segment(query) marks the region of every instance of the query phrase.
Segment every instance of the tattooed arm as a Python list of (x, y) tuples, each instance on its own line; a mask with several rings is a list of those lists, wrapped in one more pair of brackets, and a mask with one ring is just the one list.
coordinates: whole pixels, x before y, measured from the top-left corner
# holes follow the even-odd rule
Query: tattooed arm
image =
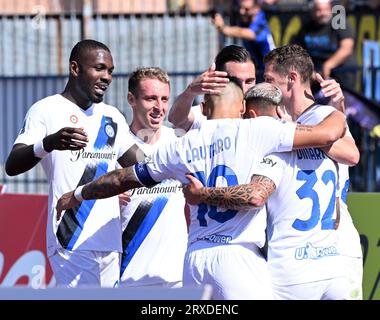
[(330, 145), (337, 140), (343, 136), (345, 132), (345, 116), (342, 112), (338, 111), (333, 112), (316, 126), (303, 125), (299, 124), (297, 125), (294, 137), (293, 149), (297, 149), (307, 147), (318, 147)]
[(96, 180), (89, 183), (84, 186), (82, 190), (82, 195), (83, 199), (87, 200), (94, 199), (101, 199), (111, 197), (117, 195), (133, 188), (141, 187), (142, 185), (138, 180), (135, 175), (134, 171), (133, 166), (129, 167), (112, 171), (102, 176)]
[(72, 208), (80, 204), (79, 197), (85, 200), (96, 199), (101, 199), (111, 197), (119, 194), (125, 191), (142, 186), (136, 177), (133, 167), (124, 168), (112, 171), (102, 176), (96, 180), (76, 189), (76, 191), (72, 191), (64, 194), (58, 201), (56, 206), (57, 212), (57, 220), (60, 219), (62, 211)]
[(188, 203), (193, 205), (197, 205), (200, 203), (204, 203), (208, 205), (226, 208), (228, 209), (237, 210), (251, 209), (256, 207), (260, 207), (264, 205), (271, 194), (275, 191), (276, 187), (272, 180), (264, 176), (258, 175), (253, 175), (250, 184), (246, 184), (229, 187), (221, 187), (207, 188), (202, 186), (201, 182), (191, 175), (185, 175), (192, 182), (183, 188), (183, 192)]
[(135, 144), (134, 143), (118, 160), (119, 164), (124, 168), (131, 166), (139, 162), (145, 161), (144, 160), (146, 156), (142, 150)]

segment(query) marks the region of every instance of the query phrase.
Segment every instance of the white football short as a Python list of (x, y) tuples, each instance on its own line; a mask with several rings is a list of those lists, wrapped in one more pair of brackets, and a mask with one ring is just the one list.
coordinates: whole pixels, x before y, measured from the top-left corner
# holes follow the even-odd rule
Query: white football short
[(282, 300), (349, 300), (349, 283), (347, 277), (342, 276), (324, 280), (322, 280), (299, 284), (289, 285), (279, 285), (273, 284), (273, 292), (275, 299)]
[(86, 251), (71, 251), (59, 248), (49, 259), (56, 281), (57, 286), (62, 287), (76, 287), (80, 286), (103, 287), (114, 287), (118, 286), (120, 273), (120, 252)]
[(221, 300), (254, 300), (273, 299), (269, 272), (267, 263), (257, 246), (253, 245), (227, 244), (215, 244), (204, 241), (197, 241), (191, 245), (186, 252), (184, 266), (183, 283), (184, 287), (193, 286), (202, 286), (209, 283), (213, 288), (212, 295), (212, 299)]
[(362, 300), (363, 298), (362, 288), (363, 272), (363, 261), (361, 257), (354, 257), (342, 256), (345, 271), (345, 275), (348, 280), (350, 288), (349, 289), (349, 295), (348, 300)]

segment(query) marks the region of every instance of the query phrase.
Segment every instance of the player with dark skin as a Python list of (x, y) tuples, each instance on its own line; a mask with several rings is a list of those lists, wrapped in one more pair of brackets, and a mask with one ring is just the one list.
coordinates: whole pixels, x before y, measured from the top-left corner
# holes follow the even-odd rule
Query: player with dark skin
[[(121, 232), (117, 200), (97, 203), (84, 209), (78, 208), (68, 213), (67, 219), (55, 224), (55, 200), (68, 189), (75, 187), (79, 181), (91, 181), (98, 172), (115, 169), (116, 161), (123, 167), (132, 165), (144, 155), (134, 142), (127, 137), (128, 127), (126, 120), (119, 110), (113, 106), (103, 103), (104, 96), (111, 83), (114, 66), (112, 55), (109, 48), (104, 44), (95, 40), (87, 39), (78, 42), (72, 49), (69, 59), (69, 76), (68, 81), (62, 93), (43, 98), (31, 106), (25, 118), (24, 125), (17, 138), (6, 162), (6, 173), (12, 176), (24, 173), (40, 163), (46, 174), (49, 186), (48, 211), (46, 234), (47, 254), (58, 286), (68, 287), (87, 286), (113, 287), (119, 280), (120, 268)], [(93, 220), (90, 214), (97, 211), (104, 213), (98, 220)], [(103, 157), (108, 152), (113, 156), (108, 158)], [(103, 225), (109, 226), (106, 233)], [(80, 155), (91, 154), (88, 158)], [(99, 155), (103, 158), (96, 158), (92, 156)]]
[[(71, 61), (69, 68), (70, 73), (68, 82), (61, 95), (85, 111), (94, 103), (102, 102), (105, 93), (112, 81), (112, 74), (114, 67), (112, 56), (107, 50), (99, 49), (90, 49), (85, 54), (79, 55), (77, 61)], [(88, 140), (86, 132), (82, 128), (68, 127), (64, 127), (55, 133), (47, 136), (43, 140), (43, 146), (45, 151), (50, 152), (54, 150), (79, 150), (85, 147)], [(5, 169), (8, 175), (12, 176), (20, 174), (29, 170), (35, 166), (41, 159), (35, 156), (33, 150), (33, 145), (15, 144), (12, 149), (6, 163)], [(132, 164), (135, 158), (137, 146), (132, 146), (118, 161), (124, 167)]]

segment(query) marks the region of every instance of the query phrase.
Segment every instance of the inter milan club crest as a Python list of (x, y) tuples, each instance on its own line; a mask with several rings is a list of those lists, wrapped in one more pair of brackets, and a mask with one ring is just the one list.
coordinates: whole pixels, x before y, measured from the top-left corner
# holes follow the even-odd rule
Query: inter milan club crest
[(70, 117), (70, 121), (74, 124), (76, 124), (78, 121), (78, 117), (75, 115), (71, 115)]
[(108, 124), (105, 127), (105, 131), (108, 137), (113, 138), (115, 134), (115, 132), (112, 126)]

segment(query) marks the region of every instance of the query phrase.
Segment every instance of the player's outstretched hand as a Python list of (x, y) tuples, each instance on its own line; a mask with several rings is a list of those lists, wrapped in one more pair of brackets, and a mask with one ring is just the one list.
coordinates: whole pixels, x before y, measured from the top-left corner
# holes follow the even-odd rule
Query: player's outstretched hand
[(57, 216), (57, 220), (58, 222), (61, 218), (63, 210), (64, 211), (70, 209), (79, 205), (80, 203), (74, 196), (74, 191), (70, 191), (70, 192), (64, 194), (58, 201), (56, 206)]
[(127, 191), (118, 195), (119, 199), (119, 204), (122, 206), (127, 206), (128, 204), (131, 200), (131, 195), (130, 191)]
[(48, 152), (55, 150), (79, 150), (85, 147), (88, 140), (87, 134), (83, 128), (65, 127), (57, 132), (48, 136), (44, 140), (44, 149)]
[(204, 186), (203, 185), (198, 179), (194, 177), (190, 174), (186, 174), (186, 178), (191, 182), (189, 184), (183, 185), (183, 189), (182, 190), (186, 200), (188, 204), (193, 205), (197, 205), (202, 202), (201, 201), (200, 192)]
[(215, 94), (221, 93), (220, 89), (225, 87), (229, 80), (227, 77), (227, 73), (223, 71), (215, 71), (215, 63), (213, 63), (207, 71), (203, 73), (192, 81), (188, 88), (192, 95)]
[(319, 83), (322, 89), (323, 95), (326, 97), (330, 97), (330, 104), (338, 110), (343, 112), (344, 113), (345, 112), (344, 97), (343, 92), (340, 86), (340, 84), (333, 79), (329, 79), (325, 80), (319, 73), (315, 73), (315, 78)]

